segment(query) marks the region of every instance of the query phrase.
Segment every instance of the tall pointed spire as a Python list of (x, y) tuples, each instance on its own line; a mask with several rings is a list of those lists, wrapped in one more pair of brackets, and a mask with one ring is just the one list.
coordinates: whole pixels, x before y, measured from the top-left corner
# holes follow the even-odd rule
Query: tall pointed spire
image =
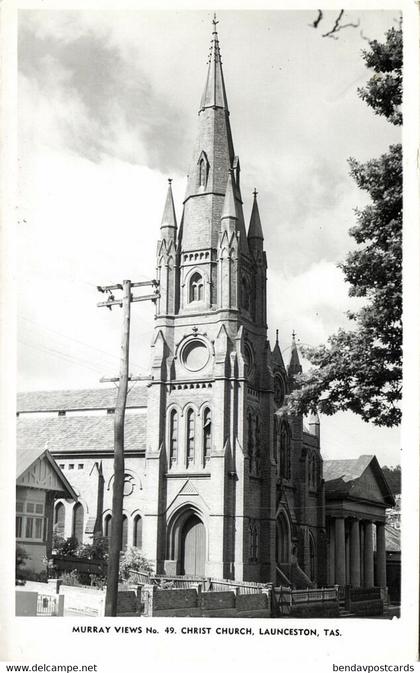
[(183, 251), (217, 247), (229, 170), (235, 167), (236, 175), (232, 175), (233, 191), (236, 204), (237, 226), (240, 236), (240, 248), (242, 253), (248, 254), (248, 244), (246, 235), (239, 181), (239, 163), (234, 151), (226, 93), (221, 60), (218, 34), (216, 29), (217, 21), (214, 16), (207, 76), (198, 116), (198, 131), (188, 178), (184, 207), (182, 230), (178, 240)]
[(258, 206), (257, 199), (257, 192), (255, 188), (253, 194), (254, 198), (250, 221), (248, 233), (248, 240), (253, 239), (258, 239), (263, 240), (263, 235)]
[(291, 378), (302, 372), (302, 366), (301, 366), (295, 337), (296, 335), (294, 330), (292, 334), (292, 339), (291, 354), (290, 361), (288, 367), (288, 374)]
[(208, 64), (209, 64), (206, 82), (200, 105), (200, 111), (209, 107), (213, 108), (218, 107), (222, 108), (228, 111), (228, 106), (224, 81), (217, 28), (218, 21), (216, 19), (216, 14), (214, 14), (213, 22), (213, 28), (211, 44)]

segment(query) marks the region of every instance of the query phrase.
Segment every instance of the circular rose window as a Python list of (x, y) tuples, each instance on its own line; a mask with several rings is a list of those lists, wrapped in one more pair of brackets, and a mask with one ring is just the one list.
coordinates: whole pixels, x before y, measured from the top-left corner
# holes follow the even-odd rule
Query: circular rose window
[(207, 346), (201, 340), (194, 340), (187, 343), (182, 350), (182, 363), (189, 371), (197, 371), (205, 367), (209, 359), (209, 352)]

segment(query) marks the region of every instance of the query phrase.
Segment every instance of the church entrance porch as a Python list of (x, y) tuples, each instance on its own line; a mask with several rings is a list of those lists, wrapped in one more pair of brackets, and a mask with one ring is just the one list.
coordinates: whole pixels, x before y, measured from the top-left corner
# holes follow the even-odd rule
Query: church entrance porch
[(205, 575), (205, 531), (203, 522), (193, 513), (184, 524), (181, 536), (181, 574), (199, 576)]
[(206, 529), (201, 513), (193, 508), (189, 506), (183, 508), (172, 517), (168, 523), (167, 534), (167, 558), (164, 563), (164, 567), (166, 575), (182, 575), (205, 576), (206, 572), (206, 560), (207, 552)]

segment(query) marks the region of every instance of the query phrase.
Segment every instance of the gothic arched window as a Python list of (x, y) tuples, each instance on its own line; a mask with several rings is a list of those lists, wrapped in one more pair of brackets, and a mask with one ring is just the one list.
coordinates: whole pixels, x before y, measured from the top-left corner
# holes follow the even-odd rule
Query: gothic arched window
[(191, 463), (194, 459), (195, 443), (195, 422), (194, 411), (190, 408), (187, 413), (186, 427), (187, 429), (187, 437), (186, 450), (187, 464)]
[(59, 536), (64, 537), (65, 517), (65, 508), (63, 503), (57, 503), (55, 508), (54, 519), (54, 527), (55, 533)]
[(200, 273), (196, 272), (191, 276), (189, 287), (189, 302), (198, 301), (202, 301), (204, 298), (204, 284), (203, 279)]
[(206, 183), (206, 179), (207, 175), (206, 164), (204, 160), (204, 158), (202, 158), (199, 163), (199, 186), (204, 187), (205, 187)]
[(74, 507), (73, 514), (72, 536), (76, 538), (80, 544), (83, 542), (83, 529), (84, 517), (83, 506), (79, 501)]
[(249, 309), (250, 298), (249, 294), (249, 287), (247, 279), (245, 276), (242, 276), (241, 283), (241, 302), (243, 309), (248, 311)]
[(204, 151), (202, 151), (198, 160), (198, 188), (205, 188), (207, 185), (208, 173), (209, 165), (207, 157)]
[(128, 520), (126, 515), (123, 515), (122, 520), (122, 544), (121, 549), (124, 550), (127, 548), (128, 536)]
[(133, 522), (133, 546), (136, 547), (141, 548), (142, 546), (142, 518), (140, 515), (136, 515)]
[(204, 463), (206, 463), (210, 460), (211, 444), (212, 437), (211, 420), (211, 413), (209, 408), (206, 408), (204, 412), (203, 421), (203, 453)]
[(281, 473), (284, 478), (288, 479), (290, 478), (291, 468), (290, 441), (290, 434), (287, 426), (284, 422), (281, 427), (280, 440), (281, 466)]
[(170, 414), (169, 442), (169, 458), (170, 464), (175, 463), (177, 459), (178, 445), (178, 416), (177, 412), (174, 408)]
[(110, 538), (111, 534), (112, 520), (112, 515), (108, 513), (105, 517), (104, 522), (104, 536), (108, 538)]

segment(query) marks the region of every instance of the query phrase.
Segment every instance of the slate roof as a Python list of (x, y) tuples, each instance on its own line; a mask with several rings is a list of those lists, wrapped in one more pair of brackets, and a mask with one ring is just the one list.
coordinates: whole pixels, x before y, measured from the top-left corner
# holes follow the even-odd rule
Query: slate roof
[[(113, 415), (95, 416), (69, 416), (39, 417), (31, 414), (22, 416), (17, 419), (17, 443), (18, 451), (26, 450), (41, 451), (47, 449), (53, 453), (58, 452), (75, 451), (88, 452), (113, 450)], [(138, 450), (145, 449), (146, 443), (146, 415), (140, 414), (127, 415), (125, 421), (125, 450)]]
[[(114, 388), (77, 390), (49, 391), (23, 392), (18, 394), (17, 399), (17, 412), (34, 412), (84, 410), (94, 410), (114, 408), (118, 389)], [(147, 403), (147, 388), (138, 386), (132, 389), (128, 394), (127, 399), (127, 407), (145, 407)]]
[(63, 490), (67, 495), (77, 500), (77, 496), (71, 485), (66, 478), (46, 447), (39, 448), (22, 448), (18, 446), (17, 450), (16, 467), (16, 478), (19, 479), (36, 460), (44, 458), (51, 466), (63, 486)]
[(373, 455), (362, 455), (356, 459), (334, 460), (326, 460), (323, 464), (323, 473), (325, 482), (330, 482), (339, 479), (346, 483), (354, 480), (361, 476), (373, 459)]
[(392, 507), (395, 503), (394, 498), (387, 482), (378, 462), (374, 455), (361, 455), (357, 459), (337, 460), (328, 460), (323, 462), (323, 475), (325, 482), (325, 490), (326, 496), (340, 497), (344, 498), (350, 494), (357, 481), (364, 473), (369, 466), (372, 468), (379, 486), (383, 494), (385, 502)]

